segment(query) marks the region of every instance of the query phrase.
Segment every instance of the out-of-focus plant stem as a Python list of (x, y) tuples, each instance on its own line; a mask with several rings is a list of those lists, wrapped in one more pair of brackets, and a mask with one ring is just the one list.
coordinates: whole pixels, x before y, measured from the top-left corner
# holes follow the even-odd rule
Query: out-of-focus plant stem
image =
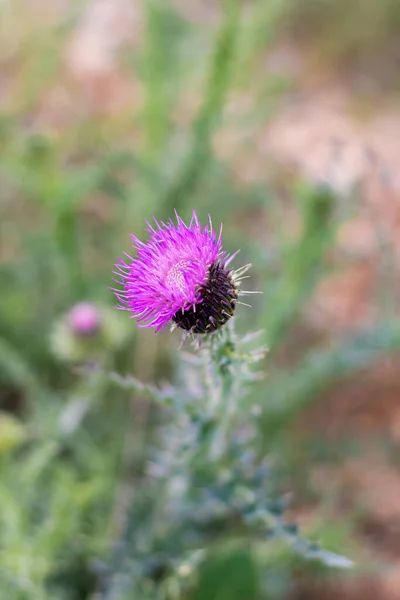
[(268, 389), (268, 393), (263, 392), (263, 418), (264, 430), (269, 440), (278, 431), (307, 405), (315, 401), (320, 394), (338, 379), (356, 371), (367, 368), (374, 364), (384, 352), (392, 352), (400, 349), (400, 325), (396, 323), (383, 326), (373, 331), (365, 332), (345, 340), (334, 347), (323, 351), (319, 350), (309, 353), (291, 373), (281, 372), (270, 376)]
[(300, 206), (302, 222), (302, 230), (298, 240), (287, 248), (283, 261), (282, 275), (271, 292), (266, 292), (266, 300), (265, 329), (269, 347), (272, 353), (284, 338), (288, 328), (291, 324), (318, 280), (323, 264), (325, 253), (332, 242), (336, 224), (332, 217), (335, 204), (335, 198), (332, 191), (323, 185), (314, 189), (305, 188), (300, 196)]
[(237, 43), (240, 21), (240, 2), (236, 0), (227, 0), (223, 3), (224, 17), (215, 43), (215, 47), (211, 61), (206, 90), (204, 94), (204, 99), (193, 125), (191, 135), (191, 143), (187, 156), (175, 178), (165, 192), (159, 203), (168, 215), (175, 208), (179, 211), (192, 193), (212, 157), (211, 142), (218, 121), (221, 117), (233, 73), (234, 56)]

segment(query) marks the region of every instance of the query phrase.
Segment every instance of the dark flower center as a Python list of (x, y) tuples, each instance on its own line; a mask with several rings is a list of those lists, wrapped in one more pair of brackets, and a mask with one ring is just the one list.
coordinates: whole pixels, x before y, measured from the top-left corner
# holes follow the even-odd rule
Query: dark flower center
[(230, 271), (225, 269), (220, 263), (216, 263), (210, 266), (206, 282), (201, 286), (199, 290), (202, 301), (189, 309), (184, 311), (180, 310), (174, 315), (172, 320), (182, 329), (198, 334), (202, 334), (211, 333), (219, 329), (233, 316), (238, 296), (237, 289), (231, 275)]

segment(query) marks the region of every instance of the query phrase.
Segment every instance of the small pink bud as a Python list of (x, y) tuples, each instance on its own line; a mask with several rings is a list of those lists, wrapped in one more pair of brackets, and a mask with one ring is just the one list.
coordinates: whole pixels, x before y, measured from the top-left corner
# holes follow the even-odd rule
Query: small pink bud
[(89, 336), (98, 332), (101, 324), (101, 318), (99, 310), (93, 304), (87, 303), (78, 303), (70, 311), (68, 315), (68, 322), (73, 332), (77, 335)]

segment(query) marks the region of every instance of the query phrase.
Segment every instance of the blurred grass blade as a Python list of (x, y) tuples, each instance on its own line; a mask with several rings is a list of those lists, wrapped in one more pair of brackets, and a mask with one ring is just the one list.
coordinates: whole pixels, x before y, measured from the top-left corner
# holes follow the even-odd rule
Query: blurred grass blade
[(207, 86), (204, 96), (204, 100), (193, 126), (191, 137), (191, 144), (186, 159), (183, 163), (177, 176), (160, 200), (160, 204), (168, 214), (175, 208), (179, 211), (183, 206), (186, 199), (195, 189), (199, 179), (205, 170), (212, 155), (211, 145), (212, 137), (223, 110), (233, 73), (233, 64), (240, 23), (240, 6), (238, 0), (229, 0), (224, 3), (225, 9), (224, 19), (218, 34), (208, 76)]
[(158, 158), (166, 142), (171, 126), (172, 109), (180, 91), (180, 66), (181, 54), (180, 49), (181, 43), (187, 30), (187, 24), (173, 7), (165, 3), (153, 0), (142, 3), (146, 19), (146, 34), (142, 65), (143, 78), (145, 86), (145, 101), (141, 119), (144, 129), (145, 157), (151, 163)]
[(290, 372), (285, 371), (269, 378), (267, 392), (264, 397), (263, 418), (264, 431), (268, 432), (269, 439), (276, 432), (281, 430), (282, 426), (302, 409), (316, 399), (327, 388), (337, 380), (355, 371), (369, 367), (377, 361), (384, 353), (400, 349), (400, 323), (383, 326), (376, 330), (361, 334), (346, 340), (333, 349), (312, 351), (296, 368)]
[(267, 293), (268, 297), (266, 301), (265, 327), (269, 348), (273, 351), (280, 341), (284, 339), (288, 327), (296, 316), (303, 303), (312, 291), (321, 273), (326, 250), (333, 241), (333, 235), (337, 225), (332, 217), (335, 204), (335, 198), (332, 191), (324, 185), (314, 188), (304, 188), (300, 197), (300, 207), (302, 222), (302, 233), (296, 242), (284, 250), (285, 254), (281, 277), (272, 291)]
[(28, 364), (17, 350), (4, 340), (0, 338), (0, 374), (5, 381), (13, 385), (18, 386), (28, 392), (39, 392), (41, 387), (33, 372), (31, 370)]

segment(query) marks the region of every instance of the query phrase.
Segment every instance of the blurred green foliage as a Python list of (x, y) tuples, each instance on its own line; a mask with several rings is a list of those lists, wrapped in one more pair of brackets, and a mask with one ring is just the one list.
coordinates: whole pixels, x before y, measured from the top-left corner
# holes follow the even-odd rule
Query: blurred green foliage
[[(0, 116), (0, 409), (0, 597), (9, 600), (79, 600), (101, 598), (102, 587), (129, 522), (129, 506), (141, 481), (147, 448), (153, 438), (158, 415), (145, 390), (117, 389), (108, 379), (84, 378), (52, 354), (50, 340), (54, 325), (75, 302), (90, 301), (112, 306), (111, 271), (116, 257), (129, 250), (129, 233), (143, 235), (143, 219), (169, 217), (175, 207), (185, 219), (194, 207), (203, 220), (209, 211), (215, 223), (224, 222), (225, 248), (234, 251), (240, 244), (243, 263), (253, 261), (254, 284), (265, 293), (255, 299), (253, 310), (241, 309), (237, 318), (239, 331), (261, 326), (270, 350), (266, 379), (247, 401), (260, 409), (260, 452), (281, 451), (283, 459), (290, 444), (289, 424), (299, 411), (345, 374), (369, 366), (386, 352), (400, 348), (398, 323), (377, 323), (374, 330), (302, 353), (296, 365), (285, 366), (278, 356), (317, 282), (329, 267), (329, 254), (341, 216), (340, 202), (327, 187), (293, 188), (291, 201), (302, 227), (297, 239), (285, 234), (285, 206), (264, 181), (243, 185), (217, 156), (213, 144), (220, 127), (229, 126), (224, 109), (235, 93), (253, 86), (255, 100), (246, 116), (251, 127), (272, 110), (280, 91), (257, 71), (260, 55), (267, 49), (289, 8), (292, 18), (326, 15), (341, 32), (349, 11), (376, 9), (369, 22), (385, 33), (400, 19), (396, 0), (347, 4), (307, 2), (293, 10), (293, 1), (243, 3), (231, 0), (221, 3), (216, 26), (189, 21), (171, 4), (153, 1), (143, 3), (143, 43), (120, 58), (133, 78), (138, 78), (144, 95), (141, 108), (116, 115), (77, 117), (67, 128), (53, 131), (34, 119), (42, 98), (60, 73), (63, 44), (81, 15), (80, 3), (74, 4), (68, 18), (56, 27), (28, 28), (20, 3), (1, 3), (4, 36), (2, 68), (18, 71), (11, 104)], [(265, 545), (259, 550), (221, 552), (200, 567), (193, 600), (280, 599), (291, 589), (301, 566), (287, 551)], [(102, 366), (136, 374), (146, 381), (175, 377), (177, 337), (138, 332), (126, 316), (127, 339), (109, 351)], [(337, 526), (328, 524), (316, 534), (321, 543), (346, 554), (347, 532), (338, 535)], [(240, 225), (244, 217), (256, 221), (260, 214), (269, 216), (275, 228), (257, 237)], [(198, 102), (188, 121), (177, 118), (184, 95)], [(372, 40), (367, 28), (348, 29), (349, 45)]]

